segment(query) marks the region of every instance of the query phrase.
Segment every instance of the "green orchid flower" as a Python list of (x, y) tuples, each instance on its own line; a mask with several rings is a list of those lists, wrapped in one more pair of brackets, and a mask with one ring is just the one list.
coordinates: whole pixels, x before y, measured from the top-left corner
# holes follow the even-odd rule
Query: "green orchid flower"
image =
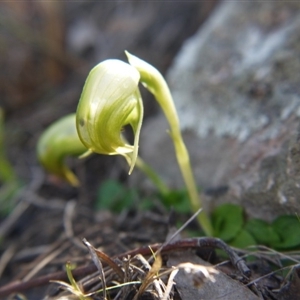
[(83, 145), (78, 136), (75, 124), (76, 124), (76, 114), (70, 114), (60, 119), (47, 128), (39, 139), (37, 146), (37, 156), (39, 161), (47, 171), (67, 181), (74, 186), (78, 186), (79, 182), (76, 176), (67, 166), (64, 161), (67, 156), (78, 156), (87, 151), (87, 148)]
[[(181, 134), (179, 121), (174, 103), (168, 85), (159, 71), (146, 62), (126, 52), (130, 64), (117, 60), (106, 60), (92, 69), (86, 80), (76, 112), (76, 124), (77, 132), (72, 128), (69, 133), (77, 147), (73, 148), (67, 141), (65, 149), (56, 152), (56, 145), (66, 143), (62, 140), (67, 138), (66, 131), (60, 131), (58, 127), (50, 128), (45, 138), (40, 141), (39, 147), (42, 154), (49, 152), (53, 153), (54, 157), (47, 161), (46, 156), (40, 155), (40, 159), (49, 171), (55, 172), (72, 183), (76, 183), (75, 176), (63, 163), (63, 157), (69, 153), (84, 156), (94, 153), (113, 155), (121, 155), (125, 157), (130, 166), (129, 173), (131, 173), (135, 164), (147, 174), (164, 194), (168, 189), (161, 183), (160, 179), (138, 156), (138, 145), (143, 116), (143, 104), (138, 86), (140, 82), (152, 93), (164, 112), (170, 127), (170, 135), (173, 141), (178, 164), (188, 191), (191, 207), (195, 213), (202, 205), (199, 196), (194, 176), (192, 171), (188, 152)], [(206, 213), (202, 211), (197, 218), (207, 236), (213, 234), (210, 221)], [(134, 134), (134, 140), (133, 145), (129, 144), (122, 135), (122, 130), (127, 125), (131, 126)], [(55, 139), (54, 135), (58, 133), (58, 140)], [(69, 121), (72, 126), (75, 127), (73, 121)]]
[[(88, 76), (78, 105), (76, 116), (76, 124), (79, 137), (88, 150), (85, 155), (95, 152), (100, 154), (115, 155), (121, 155), (125, 157), (130, 166), (129, 174), (131, 173), (135, 164), (138, 152), (138, 146), (139, 138), (143, 117), (143, 105), (141, 96), (138, 87), (140, 76), (138, 71), (130, 65), (119, 60), (107, 60), (94, 67)], [(134, 135), (134, 141), (133, 145), (128, 144), (123, 137), (121, 133), (126, 124), (132, 127)]]
[[(38, 141), (37, 148), (37, 153), (38, 159), (42, 166), (50, 173), (67, 181), (74, 186), (79, 186), (79, 182), (77, 178), (64, 162), (67, 156), (76, 156), (83, 157), (87, 150), (87, 149), (82, 143), (78, 136), (76, 126), (76, 113), (64, 117), (58, 120), (46, 129), (46, 130), (41, 136)], [(137, 155), (136, 161), (136, 165), (154, 184), (162, 195), (168, 193), (169, 189), (155, 171), (144, 161)]]

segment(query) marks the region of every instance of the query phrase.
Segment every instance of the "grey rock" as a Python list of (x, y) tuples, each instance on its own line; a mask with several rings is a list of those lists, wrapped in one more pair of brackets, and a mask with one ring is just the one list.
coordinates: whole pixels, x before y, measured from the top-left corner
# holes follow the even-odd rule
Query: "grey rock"
[[(300, 212), (300, 142), (298, 133), (300, 110), (300, 2), (275, 1), (223, 1), (197, 33), (186, 42), (169, 71), (167, 78), (178, 112), (185, 141), (189, 150), (192, 164), (197, 182), (205, 190), (218, 191), (220, 187), (228, 186), (227, 193), (203, 193), (204, 205), (208, 210), (221, 203), (230, 202), (242, 204), (249, 216), (271, 220), (279, 214)], [(166, 133), (168, 126), (161, 113), (144, 123), (141, 136), (140, 155), (153, 166), (172, 187), (182, 187), (183, 183), (176, 161), (171, 139)], [(149, 187), (150, 183), (135, 171), (131, 178), (131, 183)]]
[[(215, 273), (211, 274), (214, 280), (209, 280), (206, 278), (199, 272), (195, 274), (189, 273), (181, 269), (175, 277), (174, 280), (176, 288), (180, 295), (181, 299), (185, 300), (194, 299), (198, 299), (207, 300), (212, 299), (233, 300), (237, 300), (241, 299), (246, 300), (257, 300), (261, 299), (253, 293), (250, 289), (238, 281), (231, 278), (221, 271), (216, 274)], [(207, 267), (208, 273), (212, 266), (207, 262), (198, 257), (196, 254), (190, 251), (186, 251), (185, 253), (175, 252), (169, 255), (167, 262), (168, 267), (178, 266), (179, 264), (188, 262), (194, 265), (194, 267), (201, 266), (201, 268)]]

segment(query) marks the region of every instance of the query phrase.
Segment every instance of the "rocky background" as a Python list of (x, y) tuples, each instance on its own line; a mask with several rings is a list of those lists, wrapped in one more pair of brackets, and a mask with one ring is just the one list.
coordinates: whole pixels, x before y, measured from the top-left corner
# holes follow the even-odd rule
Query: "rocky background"
[[(220, 203), (229, 202), (241, 204), (250, 216), (271, 220), (278, 214), (300, 212), (299, 133), (300, 99), (300, 6), (299, 2), (275, 1), (240, 1), (223, 1), (193, 37), (186, 41), (169, 70), (167, 77), (178, 110), (182, 128), (198, 183), (203, 189), (205, 204), (209, 209)], [(160, 112), (144, 125), (141, 140), (141, 153), (146, 160), (151, 162), (170, 184), (177, 187), (183, 185), (174, 155), (169, 136), (159, 128), (168, 128), (164, 118)], [(147, 187), (147, 182), (139, 180), (143, 184)]]

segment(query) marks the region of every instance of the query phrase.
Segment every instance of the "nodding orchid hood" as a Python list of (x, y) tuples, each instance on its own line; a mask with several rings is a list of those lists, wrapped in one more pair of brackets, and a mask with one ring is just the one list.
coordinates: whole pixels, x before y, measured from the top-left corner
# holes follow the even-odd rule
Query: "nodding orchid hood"
[[(92, 69), (86, 80), (77, 109), (76, 118), (76, 125), (79, 137), (81, 141), (88, 150), (86, 154), (93, 152), (110, 155), (123, 155), (127, 160), (130, 166), (130, 174), (134, 166), (137, 157), (139, 138), (143, 117), (143, 105), (138, 86), (140, 78), (140, 74), (135, 68), (128, 64), (119, 60), (110, 59), (102, 62)], [(121, 131), (127, 124), (132, 127), (134, 135), (134, 141), (133, 145), (128, 144), (122, 136)]]
[(78, 156), (86, 152), (86, 148), (79, 139), (76, 129), (76, 123), (75, 114), (70, 114), (56, 121), (44, 131), (38, 142), (37, 149), (37, 153), (38, 159), (47, 171), (55, 175), (68, 181), (72, 186), (78, 186), (79, 182), (77, 178), (64, 162), (65, 157), (72, 155), (73, 156)]

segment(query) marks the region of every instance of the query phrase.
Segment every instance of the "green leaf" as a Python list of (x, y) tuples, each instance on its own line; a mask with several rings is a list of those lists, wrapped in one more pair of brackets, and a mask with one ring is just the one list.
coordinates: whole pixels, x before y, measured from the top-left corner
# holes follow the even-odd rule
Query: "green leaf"
[(136, 192), (134, 190), (126, 188), (122, 184), (117, 181), (113, 180), (108, 180), (103, 182), (100, 187), (98, 191), (97, 200), (95, 206), (96, 209), (99, 210), (103, 209), (110, 210), (116, 212), (120, 212), (124, 209), (127, 209), (133, 206), (136, 196)]
[(272, 226), (268, 223), (262, 220), (258, 219), (251, 219), (246, 223), (245, 227), (245, 231), (246, 229), (254, 238), (258, 244), (259, 244), (270, 246), (274, 244), (274, 243), (278, 243), (280, 240), (278, 233), (276, 233)]
[(236, 205), (227, 203), (219, 206), (213, 211), (212, 216), (212, 223), (214, 230), (214, 235), (222, 239), (227, 242), (233, 239), (238, 233), (241, 229), (243, 225), (243, 210), (241, 206)]
[(287, 249), (294, 248), (298, 246), (300, 246), (300, 224), (299, 220), (297, 216), (291, 215), (285, 215), (279, 217), (273, 221), (272, 226), (275, 231), (279, 236), (280, 237), (280, 241), (276, 243), (273, 243), (272, 246), (273, 246), (280, 249)]
[(230, 243), (230, 245), (239, 248), (245, 248), (249, 246), (255, 245), (257, 244), (255, 240), (251, 234), (247, 231), (243, 229), (235, 236), (235, 237)]

